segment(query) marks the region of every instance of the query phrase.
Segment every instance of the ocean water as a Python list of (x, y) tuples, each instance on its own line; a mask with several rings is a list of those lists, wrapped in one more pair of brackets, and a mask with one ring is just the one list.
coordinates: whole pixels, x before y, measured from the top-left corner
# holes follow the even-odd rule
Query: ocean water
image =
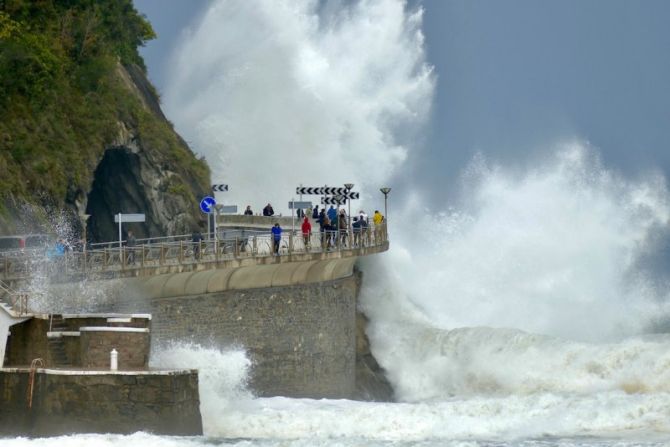
[(422, 214), (427, 233), (416, 235), (415, 204), (396, 211), (399, 223), (394, 229), (390, 252), (361, 261), (364, 278), (360, 307), (371, 318), (368, 332), (373, 352), (395, 388), (397, 403), (254, 397), (246, 385), (251, 364), (243, 350), (190, 344), (177, 344), (157, 352), (151, 363), (157, 367), (199, 367), (204, 437), (171, 437), (140, 433), (127, 436), (99, 434), (37, 439), (1, 439), (0, 445), (12, 447), (45, 446), (313, 446), (670, 446), (670, 336), (665, 329), (668, 289), (652, 261), (663, 252), (669, 195), (662, 179), (649, 176), (637, 181), (626, 180), (602, 166), (586, 147), (575, 145), (561, 149), (553, 158), (522, 173), (479, 165), (472, 173), (465, 191), (468, 207), (453, 208), (440, 215)]
[(99, 434), (37, 439), (0, 439), (0, 447), (73, 446), (135, 447), (248, 446), (643, 446), (670, 445), (670, 291), (666, 265), (670, 195), (664, 178), (653, 171), (637, 178), (625, 178), (598, 160), (598, 150), (578, 141), (549, 142), (540, 150), (546, 157), (520, 161), (515, 167), (498, 165), (478, 156), (462, 174), (457, 198), (445, 203), (425, 203), (422, 190), (445, 188), (401, 175), (422, 152), (412, 143), (428, 119), (437, 78), (425, 56), (421, 10), (412, 10), (399, 0), (370, 0), (350, 2), (219, 0), (184, 34), (171, 66), (171, 80), (163, 95), (167, 114), (188, 142), (209, 160), (215, 180), (231, 184), (225, 201), (261, 208), (266, 202), (286, 203), (299, 183), (308, 186), (353, 182), (363, 197), (354, 207), (371, 211), (384, 206), (377, 188), (387, 184), (394, 187), (389, 204), (391, 251), (359, 261), (365, 277), (359, 307), (371, 318), (367, 332), (373, 353), (396, 390), (397, 403), (254, 397), (245, 384), (251, 364), (243, 351), (203, 345), (176, 345), (158, 352), (151, 362), (158, 367), (199, 367), (204, 437), (170, 437), (141, 433), (125, 436)]

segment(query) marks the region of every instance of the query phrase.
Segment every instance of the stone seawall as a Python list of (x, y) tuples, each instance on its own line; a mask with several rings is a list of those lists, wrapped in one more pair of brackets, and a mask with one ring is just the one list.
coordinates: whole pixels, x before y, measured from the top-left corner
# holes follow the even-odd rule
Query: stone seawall
[(260, 396), (274, 396), (352, 398), (355, 392), (356, 356), (356, 304), (357, 278), (353, 275), (341, 279), (312, 284), (227, 291), (196, 295), (153, 298), (144, 301), (128, 300), (120, 303), (119, 311), (138, 311), (151, 313), (153, 317), (152, 336), (155, 346), (175, 341), (193, 341), (204, 346), (227, 347), (244, 347), (253, 362), (250, 386)]
[(169, 435), (202, 435), (202, 426), (199, 407), (198, 378), (196, 371), (126, 372), (72, 371), (37, 369), (32, 380), (30, 369), (7, 368), (0, 370), (0, 394), (2, 401), (0, 408), (0, 435), (54, 436), (75, 433), (112, 433), (129, 434), (140, 430)]

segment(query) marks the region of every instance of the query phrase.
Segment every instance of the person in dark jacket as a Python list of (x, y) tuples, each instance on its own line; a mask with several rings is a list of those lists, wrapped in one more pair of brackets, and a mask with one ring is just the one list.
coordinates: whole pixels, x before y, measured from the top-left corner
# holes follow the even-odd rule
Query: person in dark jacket
[(193, 252), (195, 260), (196, 259), (200, 259), (201, 249), (201, 243), (203, 239), (203, 237), (200, 231), (196, 229), (192, 234)]
[(130, 229), (127, 234), (126, 245), (127, 249), (128, 261), (129, 264), (134, 264), (135, 262), (135, 254), (136, 238), (134, 234)]
[(250, 206), (251, 205), (248, 205), (245, 210), (244, 215), (248, 215), (252, 216), (253, 214), (253, 212)]
[(269, 202), (265, 208), (264, 206), (263, 212), (263, 216), (272, 216), (274, 215), (274, 211), (270, 203)]
[(361, 222), (358, 217), (354, 217), (353, 220), (352, 226), (353, 238), (353, 245), (356, 247), (360, 246)]
[(318, 219), (320, 214), (319, 209), (319, 205), (316, 205), (312, 213), (312, 217), (314, 220)]

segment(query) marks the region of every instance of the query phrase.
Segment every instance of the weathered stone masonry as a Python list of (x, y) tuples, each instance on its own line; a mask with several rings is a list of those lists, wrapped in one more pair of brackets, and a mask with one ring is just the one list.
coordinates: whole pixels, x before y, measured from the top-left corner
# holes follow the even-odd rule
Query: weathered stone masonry
[(250, 385), (260, 395), (267, 396), (280, 395), (300, 397), (353, 397), (355, 390), (356, 352), (356, 276), (350, 276), (342, 279), (303, 285), (227, 291), (190, 296), (155, 298), (146, 301), (126, 300), (121, 304), (120, 311), (150, 312), (153, 316), (153, 341), (158, 345), (173, 341), (195, 341), (204, 345), (211, 343), (215, 346), (244, 347), (254, 363)]

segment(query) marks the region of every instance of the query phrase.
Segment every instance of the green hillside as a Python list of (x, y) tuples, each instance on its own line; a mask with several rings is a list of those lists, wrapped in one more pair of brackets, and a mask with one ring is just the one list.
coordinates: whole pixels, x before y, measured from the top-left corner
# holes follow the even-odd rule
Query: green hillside
[[(95, 169), (106, 149), (118, 136), (121, 123), (139, 136), (139, 144), (155, 153), (153, 157), (177, 172), (168, 192), (183, 197), (185, 203), (194, 202), (196, 191), (207, 189), (209, 170), (204, 160), (196, 158), (163, 117), (157, 106), (156, 93), (147, 81), (150, 92), (138, 92), (121, 73), (134, 72), (144, 76), (146, 70), (137, 48), (156, 36), (152, 27), (134, 8), (131, 0), (0, 0), (0, 229), (12, 227), (12, 215), (20, 203), (29, 203), (42, 206), (72, 208), (83, 192), (90, 191)], [(142, 99), (148, 96), (154, 99), (155, 107), (146, 106), (153, 101)]]

